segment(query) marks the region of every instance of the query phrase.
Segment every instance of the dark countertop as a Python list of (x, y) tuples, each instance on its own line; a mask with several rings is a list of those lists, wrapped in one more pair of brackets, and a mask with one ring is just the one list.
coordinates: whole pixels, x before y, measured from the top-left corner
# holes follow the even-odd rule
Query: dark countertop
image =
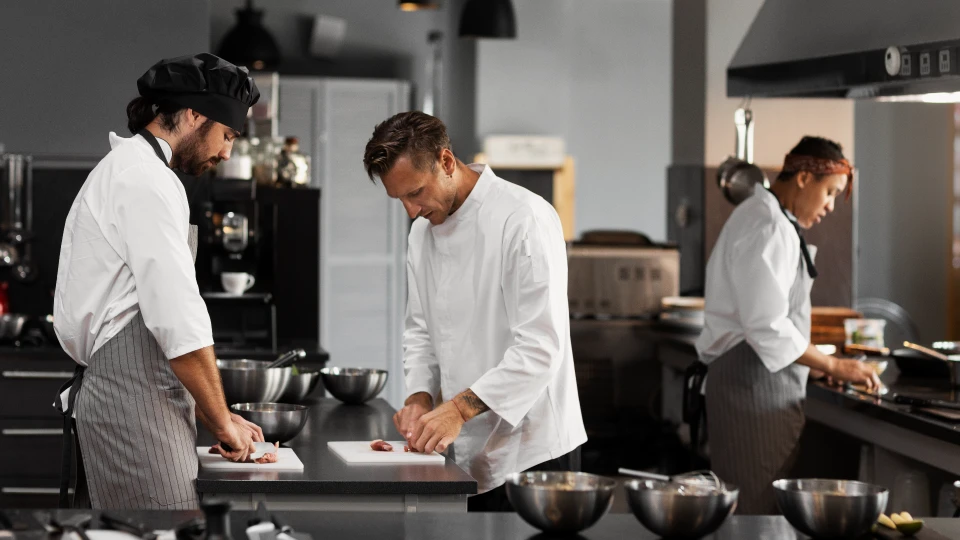
[[(308, 533), (316, 540), (323, 538), (367, 538), (379, 540), (446, 540), (529, 539), (556, 538), (542, 533), (512, 513), (473, 513), (467, 514), (411, 513), (406, 514), (318, 512), (275, 512), (276, 517), (281, 524), (289, 525), (297, 532)], [(733, 516), (718, 531), (707, 538), (718, 540), (781, 539), (807, 539), (804, 535), (797, 533), (781, 516)], [(596, 525), (571, 538), (594, 540), (651, 540), (659, 537), (646, 530), (632, 514), (607, 514)], [(202, 515), (199, 511), (153, 511), (149, 512), (110, 512), (114, 515), (133, 519), (153, 529), (168, 530), (190, 518)], [(32, 511), (11, 510), (5, 512), (14, 524), (17, 538), (42, 539), (48, 536), (40, 530)], [(940, 518), (925, 518), (926, 526), (918, 537), (936, 538), (930, 532), (935, 531), (948, 538), (960, 538), (960, 519)], [(234, 538), (243, 538), (247, 521), (254, 512), (231, 512), (231, 533)], [(50, 510), (61, 520), (79, 512), (69, 510)], [(21, 526), (28, 527), (30, 532), (17, 532)]]
[[(383, 400), (378, 398), (363, 405), (346, 405), (332, 398), (319, 398), (311, 401), (308, 421), (301, 433), (291, 441), (283, 445), (292, 448), (305, 466), (304, 472), (211, 472), (200, 469), (196, 486), (201, 493), (272, 493), (295, 494), (390, 494), (476, 494), (477, 482), (449, 459), (444, 465), (404, 465), (400, 464), (348, 465), (328, 448), (327, 441), (367, 441), (376, 439), (401, 440), (393, 425), (392, 418), (395, 410)], [(204, 431), (198, 439), (198, 445), (210, 445), (214, 439)]]

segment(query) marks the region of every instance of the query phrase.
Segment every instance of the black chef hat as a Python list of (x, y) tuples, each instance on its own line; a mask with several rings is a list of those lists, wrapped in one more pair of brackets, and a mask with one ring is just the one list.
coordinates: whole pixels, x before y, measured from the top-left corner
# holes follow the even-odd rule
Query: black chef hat
[(259, 100), (260, 93), (253, 79), (246, 68), (237, 66), (210, 53), (202, 53), (162, 60), (153, 66), (137, 80), (137, 85), (140, 95), (156, 103), (166, 101), (195, 111), (211, 119), (238, 131), (242, 131), (249, 108)]

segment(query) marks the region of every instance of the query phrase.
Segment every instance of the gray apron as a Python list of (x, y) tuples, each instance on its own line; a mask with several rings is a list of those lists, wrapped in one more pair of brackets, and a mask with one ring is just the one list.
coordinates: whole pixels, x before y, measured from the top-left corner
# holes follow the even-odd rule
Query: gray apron
[[(796, 461), (799, 440), (805, 421), (803, 410), (809, 367), (794, 363), (775, 373), (770, 372), (753, 349), (744, 340), (711, 363), (706, 381), (706, 414), (712, 470), (725, 481), (740, 486), (737, 513), (742, 514), (778, 514), (771, 482), (788, 475)], [(805, 338), (809, 341), (811, 308), (810, 291), (814, 280), (809, 274), (801, 256), (796, 279), (789, 292), (789, 318)], [(816, 249), (810, 246), (811, 263)]]
[[(173, 372), (168, 360), (138, 311), (134, 318), (118, 333), (93, 354), (86, 369), (79, 369), (72, 382), (68, 406), (62, 408), (65, 416), (73, 415), (91, 507), (97, 509), (198, 509), (198, 495), (195, 485), (198, 467), (195, 401)], [(195, 261), (198, 235), (196, 226), (191, 224), (187, 241)], [(166, 164), (166, 160), (156, 140), (147, 131), (140, 134), (151, 144), (160, 159)]]

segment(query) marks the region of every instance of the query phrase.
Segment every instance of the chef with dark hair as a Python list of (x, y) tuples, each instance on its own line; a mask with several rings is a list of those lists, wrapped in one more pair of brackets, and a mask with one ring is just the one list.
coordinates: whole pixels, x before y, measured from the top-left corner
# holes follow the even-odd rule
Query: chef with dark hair
[(232, 145), (243, 129), (248, 110), (261, 95), (247, 70), (206, 53), (158, 61), (136, 82), (140, 95), (127, 105), (129, 139), (109, 133), (110, 151), (91, 172), (72, 205), (64, 226), (54, 302), (55, 331), (63, 348), (77, 363), (76, 373), (57, 396), (56, 405), (64, 416), (64, 470), (61, 481), (61, 506), (68, 505), (66, 485), (70, 477), (71, 418), (73, 418), (91, 505), (95, 508), (188, 509), (198, 506), (196, 434), (196, 418), (200, 418), (218, 439), (233, 448), (224, 457), (244, 461), (263, 438), (261, 429), (228, 411), (215, 359), (210, 318), (198, 289), (195, 272), (197, 228), (189, 223), (189, 207), (185, 190), (173, 168), (197, 176), (230, 157)]

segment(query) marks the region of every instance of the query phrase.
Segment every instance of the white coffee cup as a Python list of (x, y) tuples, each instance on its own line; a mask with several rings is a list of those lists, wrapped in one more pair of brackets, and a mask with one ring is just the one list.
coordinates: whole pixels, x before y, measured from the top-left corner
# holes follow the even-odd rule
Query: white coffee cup
[(221, 282), (225, 291), (231, 294), (240, 295), (251, 288), (255, 282), (254, 276), (248, 273), (240, 272), (223, 272), (221, 275)]

